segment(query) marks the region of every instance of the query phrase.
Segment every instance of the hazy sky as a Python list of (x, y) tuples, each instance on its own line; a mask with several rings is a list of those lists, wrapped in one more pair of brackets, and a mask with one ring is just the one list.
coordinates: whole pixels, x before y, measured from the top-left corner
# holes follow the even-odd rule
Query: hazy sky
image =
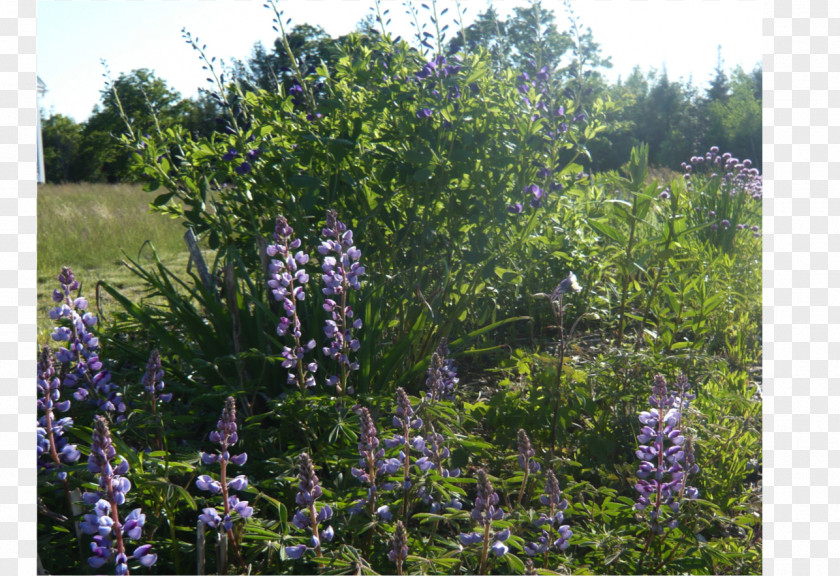
[[(276, 35), (272, 29), (272, 12), (263, 7), (263, 0), (37, 0), (37, 71), (49, 91), (39, 105), (48, 112), (62, 113), (79, 121), (85, 120), (100, 97), (104, 82), (101, 59), (106, 59), (113, 78), (137, 68), (149, 68), (185, 97), (194, 96), (207, 77), (194, 51), (182, 41), (181, 28), (185, 27), (206, 46), (209, 55), (228, 61), (232, 58), (247, 60), (256, 41), (271, 46)], [(637, 64), (644, 70), (666, 68), (671, 80), (692, 78), (694, 85), (705, 88), (717, 63), (717, 47), (721, 45), (724, 67), (728, 70), (738, 65), (749, 71), (760, 63), (763, 50), (761, 26), (765, 3), (760, 0), (573, 0), (572, 5), (584, 28), (591, 28), (596, 42), (602, 46), (602, 54), (612, 58), (613, 68), (605, 73), (612, 79), (627, 76)], [(279, 0), (278, 5), (292, 21), (290, 27), (303, 23), (322, 26), (330, 35), (337, 36), (352, 30), (374, 5), (373, 0)], [(382, 0), (383, 9), (390, 9), (390, 31), (409, 40), (412, 31), (402, 0)], [(566, 30), (568, 23), (566, 10), (561, 0), (543, 0), (543, 7), (553, 10), (559, 30)], [(467, 8), (466, 25), (490, 4), (485, 0), (460, 0)], [(526, 6), (528, 1), (496, 0), (493, 5), (505, 16), (516, 6)], [(449, 22), (455, 11), (454, 0), (439, 0), (438, 9), (451, 8), (442, 21)]]

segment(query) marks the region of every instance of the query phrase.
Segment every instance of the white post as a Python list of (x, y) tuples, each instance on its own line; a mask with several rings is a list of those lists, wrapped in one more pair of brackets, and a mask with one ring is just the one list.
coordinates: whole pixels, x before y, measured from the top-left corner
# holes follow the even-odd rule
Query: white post
[(41, 184), (46, 182), (45, 181), (44, 155), (43, 151), (42, 132), (40, 113), (40, 99), (46, 92), (46, 86), (40, 78), (37, 78), (36, 103), (37, 154), (37, 183)]

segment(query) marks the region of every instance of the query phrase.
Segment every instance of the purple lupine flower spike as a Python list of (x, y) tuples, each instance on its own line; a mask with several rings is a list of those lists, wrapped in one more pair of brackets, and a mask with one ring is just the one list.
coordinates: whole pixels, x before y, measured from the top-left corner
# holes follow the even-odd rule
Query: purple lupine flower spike
[(53, 299), (57, 306), (48, 313), (52, 320), (63, 320), (64, 324), (55, 328), (51, 336), (54, 341), (63, 343), (54, 356), (62, 365), (62, 384), (69, 388), (77, 388), (73, 398), (80, 401), (90, 397), (96, 404), (99, 409), (114, 414), (117, 422), (124, 420), (125, 405), (122, 395), (117, 386), (111, 383), (109, 371), (104, 366), (98, 355), (99, 339), (88, 330), (98, 322), (96, 316), (87, 312), (88, 302), (83, 296), (73, 296), (73, 292), (79, 290), (80, 285), (69, 267), (63, 267), (58, 277), (60, 288), (53, 291)]
[(403, 563), (408, 554), (408, 542), (406, 530), (402, 521), (398, 520), (393, 538), (391, 542), (391, 549), (388, 555), (390, 561), (396, 563), (397, 567), (397, 575), (400, 576), (403, 574)]
[(219, 450), (215, 453), (201, 452), (201, 463), (208, 465), (218, 463), (221, 469), (219, 481), (204, 473), (195, 479), (196, 488), (209, 492), (213, 495), (221, 494), (224, 508), (224, 516), (220, 516), (215, 508), (205, 508), (198, 518), (206, 525), (212, 528), (223, 527), (226, 531), (231, 529), (233, 522), (232, 512), (236, 512), (240, 518), (249, 518), (254, 510), (244, 501), (240, 501), (238, 497), (228, 493), (232, 490), (240, 491), (248, 487), (248, 477), (242, 474), (228, 480), (227, 468), (230, 463), (241, 467), (248, 459), (248, 453), (231, 454), (230, 450), (239, 439), (238, 428), (236, 422), (236, 401), (229, 395), (222, 410), (222, 416), (216, 424), (216, 429), (210, 433), (210, 440), (219, 444)]
[(533, 459), (535, 452), (532, 447), (529, 439), (524, 429), (519, 429), (517, 436), (517, 441), (518, 451), (517, 458), (520, 466), (524, 473), (517, 501), (517, 505), (521, 505), (522, 500), (527, 486), (530, 474), (540, 470), (540, 465), (537, 461)]
[(426, 383), (427, 391), (426, 398), (433, 403), (437, 400), (454, 400), (454, 392), (456, 384), (459, 382), (456, 371), (454, 361), (448, 357), (450, 353), (447, 340), (446, 338), (442, 338), (435, 352), (433, 353), (427, 375)]
[(294, 347), (284, 346), (281, 353), (284, 360), (281, 365), (288, 370), (287, 383), (292, 386), (296, 386), (302, 392), (315, 385), (314, 375), (317, 370), (317, 363), (304, 361), (306, 354), (311, 352), (317, 346), (314, 340), (303, 342), (297, 302), (305, 300), (305, 287), (310, 278), (304, 267), (309, 261), (309, 255), (300, 249), (301, 240), (294, 237), (294, 231), (284, 216), (277, 216), (274, 235), (275, 243), (268, 246), (265, 253), (272, 259), (269, 265), (270, 278), (267, 283), (275, 300), (281, 303), (285, 315), (278, 324), (276, 330), (279, 337), (293, 336)]
[(376, 497), (376, 475), (380, 472), (385, 472), (385, 464), (384, 460), (385, 450), (381, 448), (376, 427), (368, 409), (357, 405), (354, 410), (360, 417), (360, 437), (358, 449), (360, 455), (359, 468), (351, 468), (351, 474), (361, 482), (369, 486), (368, 496), (356, 504), (359, 509), (366, 504), (371, 517), (375, 514), (376, 507), (375, 503)]
[(532, 447), (529, 439), (524, 429), (520, 429), (517, 434), (518, 452), (518, 462), (523, 471), (532, 472), (536, 472), (540, 470), (540, 466), (538, 462), (533, 459), (535, 452)]
[[(125, 502), (125, 496), (131, 488), (131, 482), (123, 476), (128, 472), (128, 461), (121, 458), (119, 464), (114, 465), (117, 454), (112, 442), (107, 420), (97, 414), (95, 418), (88, 469), (99, 476), (99, 491), (83, 494), (83, 500), (94, 507), (94, 514), (85, 514), (79, 526), (83, 532), (93, 536), (91, 547), (93, 555), (88, 558), (89, 566), (97, 569), (110, 562), (115, 563), (115, 574), (128, 574), (128, 560), (125, 543), (126, 539), (137, 541), (142, 537), (142, 530), (146, 517), (139, 508), (131, 511), (126, 517), (124, 522), (120, 523), (118, 507)], [(153, 565), (158, 555), (151, 553), (151, 546), (147, 544), (136, 547), (132, 557), (145, 567)]]
[[(639, 495), (635, 508), (640, 511), (648, 510), (653, 529), (660, 529), (657, 522), (666, 506), (675, 513), (679, 511), (682, 496), (692, 499), (697, 498), (698, 492), (695, 488), (687, 485), (688, 476), (699, 470), (694, 460), (692, 444), (684, 436), (679, 428), (684, 413), (695, 396), (689, 392), (690, 385), (685, 375), (678, 376), (673, 390), (669, 390), (664, 375), (658, 374), (654, 378), (653, 389), (649, 402), (651, 409), (640, 414), (639, 419), (643, 426), (637, 438), (640, 444), (636, 454), (640, 461), (639, 468), (636, 474), (640, 481), (634, 486)], [(665, 524), (671, 528), (677, 526), (677, 520), (675, 516)]]
[(508, 548), (504, 543), (510, 535), (510, 530), (506, 529), (492, 533), (492, 521), (504, 519), (504, 510), (498, 506), (499, 498), (483, 468), (477, 471), (477, 493), (471, 518), (477, 522), (480, 532), (462, 533), (459, 536), (461, 543), (466, 546), (474, 543), (483, 542), (479, 573), (486, 574), (486, 568), (488, 551), (498, 557), (507, 553)]
[(301, 544), (285, 548), (286, 555), (293, 559), (299, 558), (309, 549), (313, 549), (318, 557), (322, 557), (321, 541), (331, 541), (334, 536), (334, 532), (331, 526), (321, 530), (321, 525), (332, 517), (333, 511), (329, 506), (323, 506), (319, 512), (315, 503), (322, 494), (320, 482), (309, 454), (304, 452), (299, 455), (299, 485), (295, 503), (300, 507), (296, 512), (293, 519), (293, 525), (302, 530), (309, 528), (312, 534), (309, 546)]
[(208, 475), (201, 475), (196, 478), (196, 487), (213, 495), (221, 494), (223, 507), (223, 516), (215, 508), (207, 507), (198, 517), (206, 526), (226, 531), (232, 544), (240, 566), (245, 566), (232, 532), (234, 518), (233, 511), (242, 519), (252, 517), (253, 510), (246, 501), (240, 501), (237, 496), (228, 493), (233, 490), (238, 491), (246, 489), (248, 485), (247, 475), (240, 475), (228, 480), (227, 467), (231, 464), (242, 466), (248, 460), (245, 452), (233, 456), (229, 450), (238, 442), (238, 427), (236, 421), (236, 406), (234, 397), (228, 397), (215, 430), (210, 433), (209, 440), (219, 444), (218, 452), (212, 454), (204, 452), (200, 454), (202, 463), (206, 465), (218, 463), (220, 467), (220, 479), (216, 480)]
[(540, 497), (541, 504), (548, 507), (548, 514), (542, 513), (535, 522), (536, 526), (543, 527), (537, 541), (524, 545), (523, 550), (529, 557), (541, 553), (546, 554), (552, 549), (563, 551), (568, 547), (570, 538), (573, 534), (570, 528), (563, 524), (565, 518), (563, 512), (568, 507), (568, 503), (562, 496), (558, 481), (552, 470), (547, 470), (546, 475), (545, 491)]
[(348, 301), (348, 294), (351, 290), (356, 291), (361, 289), (360, 278), (366, 271), (359, 261), (362, 253), (353, 243), (353, 232), (337, 219), (337, 213), (333, 210), (328, 210), (326, 220), (326, 227), (322, 230), (323, 240), (317, 251), (323, 256), (322, 265), (324, 287), (321, 291), (327, 296), (323, 305), (324, 310), (330, 313), (330, 317), (326, 320), (324, 330), (329, 344), (321, 348), (324, 354), (339, 364), (340, 375), (331, 375), (327, 380), (328, 386), (335, 386), (339, 395), (353, 392), (348, 387), (347, 381), (350, 373), (359, 369), (359, 364), (350, 358), (351, 353), (358, 351), (361, 345), (358, 339), (353, 336), (354, 332), (362, 328), (361, 318), (356, 318), (353, 310)]
[(153, 410), (158, 401), (167, 402), (171, 401), (172, 393), (162, 393), (165, 385), (163, 381), (164, 373), (159, 352), (156, 349), (151, 352), (142, 381), (144, 388), (147, 392), (152, 400), (153, 406)]
[[(69, 464), (77, 461), (81, 454), (76, 445), (69, 444), (67, 439), (64, 435), (65, 430), (73, 426), (73, 419), (68, 417), (56, 419), (56, 412), (66, 412), (70, 407), (70, 400), (61, 400), (62, 381), (57, 376), (54, 368), (52, 352), (48, 346), (44, 346), (41, 351), (37, 365), (37, 385), (40, 396), (37, 400), (37, 407), (43, 414), (38, 418), (37, 435), (37, 455), (39, 468), (47, 470), (57, 470), (64, 464)], [(64, 483), (67, 490), (66, 472), (58, 472), (58, 478)]]

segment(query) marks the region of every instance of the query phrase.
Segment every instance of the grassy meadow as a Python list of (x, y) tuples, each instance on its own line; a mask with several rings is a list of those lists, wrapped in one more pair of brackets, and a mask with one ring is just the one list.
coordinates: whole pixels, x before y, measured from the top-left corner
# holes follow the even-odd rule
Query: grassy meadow
[(50, 295), (57, 286), (56, 278), (63, 265), (71, 267), (82, 285), (84, 294), (90, 298), (94, 297), (96, 281), (106, 280), (133, 297), (141, 297), (140, 288), (132, 289), (133, 275), (122, 263), (125, 256), (146, 261), (151, 260), (151, 252), (145, 244), (150, 241), (168, 266), (187, 268), (188, 252), (183, 237), (185, 230), (179, 221), (150, 213), (149, 203), (153, 197), (136, 184), (115, 184), (80, 183), (63, 185), (47, 184), (39, 187), (37, 202), (38, 234), (37, 239), (38, 323), (39, 341), (46, 341), (52, 325), (47, 315), (53, 304)]

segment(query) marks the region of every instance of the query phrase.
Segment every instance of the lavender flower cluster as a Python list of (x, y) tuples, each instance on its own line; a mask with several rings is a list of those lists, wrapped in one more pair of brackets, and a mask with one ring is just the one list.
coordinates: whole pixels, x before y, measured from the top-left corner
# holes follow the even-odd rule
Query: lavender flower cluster
[[(640, 445), (635, 455), (641, 460), (637, 474), (639, 481), (634, 488), (640, 493), (635, 508), (641, 511), (650, 509), (649, 516), (655, 524), (658, 520), (665, 505), (675, 513), (679, 511), (681, 498), (697, 499), (699, 490), (687, 484), (688, 476), (697, 473), (699, 469), (695, 462), (692, 447), (679, 428), (684, 413), (695, 396), (688, 391), (690, 387), (686, 375), (679, 374), (673, 391), (669, 391), (664, 375), (658, 374), (654, 377), (653, 392), (649, 398), (650, 410), (641, 412), (639, 419), (643, 426), (637, 437)], [(678, 524), (674, 517), (666, 525), (672, 528)]]
[(332, 517), (333, 513), (331, 506), (324, 505), (319, 511), (316, 506), (316, 502), (323, 494), (313, 463), (308, 453), (303, 452), (299, 457), (299, 487), (296, 497), (296, 502), (299, 507), (294, 516), (293, 523), (298, 529), (304, 530), (308, 528), (311, 532), (311, 537), (308, 545), (304, 544), (286, 547), (285, 552), (290, 559), (298, 559), (309, 549), (313, 550), (318, 557), (322, 556), (321, 541), (328, 542), (334, 538), (334, 529), (330, 526), (323, 529), (322, 525)]
[(292, 335), (295, 347), (284, 346), (281, 354), (284, 359), (282, 366), (288, 369), (287, 383), (302, 390), (313, 387), (315, 383), (314, 375), (317, 370), (317, 362), (304, 362), (305, 355), (316, 347), (315, 339), (302, 344), (301, 322), (298, 316), (297, 302), (305, 300), (305, 287), (310, 278), (304, 267), (309, 261), (309, 255), (300, 249), (302, 240), (294, 237), (294, 231), (283, 216), (277, 216), (274, 237), (275, 243), (268, 246), (266, 252), (271, 259), (268, 270), (271, 277), (267, 283), (275, 300), (282, 303), (285, 315), (278, 324), (276, 331), (279, 336)]
[(217, 429), (211, 432), (209, 437), (211, 441), (218, 443), (220, 448), (215, 454), (201, 452), (201, 459), (203, 464), (208, 465), (219, 463), (220, 467), (220, 478), (219, 482), (208, 475), (199, 475), (196, 480), (196, 487), (213, 495), (221, 494), (223, 499), (224, 516), (220, 515), (215, 507), (205, 507), (199, 518), (204, 524), (217, 530), (221, 525), (226, 532), (232, 529), (232, 512), (236, 512), (241, 518), (250, 518), (253, 513), (253, 508), (249, 506), (247, 501), (240, 501), (236, 495), (229, 494), (230, 490), (242, 491), (248, 487), (248, 478), (243, 474), (227, 480), (227, 467), (230, 463), (241, 467), (247, 460), (247, 453), (232, 455), (229, 451), (238, 440), (236, 417), (235, 400), (231, 397), (227, 397)]
[[(429, 61), (413, 76), (419, 85), (428, 84), (429, 93), (435, 100), (440, 101), (444, 99), (438, 88), (446, 90), (446, 99), (453, 104), (453, 109), (457, 112), (460, 105), (458, 101), (462, 95), (461, 87), (459, 83), (453, 80), (461, 69), (463, 60), (460, 55), (452, 55), (448, 57), (443, 55), (437, 55)], [(433, 108), (424, 107), (417, 110), (415, 114), (417, 118), (422, 119), (430, 118), (433, 114)], [(443, 120), (443, 127), (448, 129), (451, 125), (449, 120)], [(442, 80), (451, 77), (450, 81), (443, 85)]]
[[(378, 432), (368, 409), (357, 405), (353, 409), (360, 417), (360, 439), (358, 444), (359, 460), (359, 467), (351, 468), (351, 474), (361, 482), (368, 485), (367, 496), (350, 509), (351, 514), (360, 512), (367, 503), (371, 517), (376, 514), (386, 520), (391, 520), (391, 515), (387, 506), (382, 506), (377, 509), (375, 505), (377, 492), (376, 478), (378, 474), (393, 474), (400, 468), (400, 462), (394, 458), (385, 460), (385, 449), (380, 447)], [(385, 483), (383, 487), (390, 488), (391, 484)]]
[[(572, 115), (571, 119), (567, 117), (565, 106), (552, 103), (552, 94), (550, 88), (550, 70), (544, 66), (535, 75), (533, 79), (527, 72), (523, 72), (517, 77), (518, 91), (532, 122), (542, 121), (541, 125), (544, 141), (550, 142), (569, 131), (569, 122), (575, 124), (585, 122), (586, 118), (585, 113), (579, 112)], [(563, 187), (561, 183), (553, 179), (554, 172), (563, 166), (559, 161), (554, 168), (535, 159), (534, 165), (537, 169), (536, 179), (543, 184), (532, 182), (523, 187), (522, 192), (531, 207), (537, 209), (542, 207), (549, 193), (561, 190)], [(524, 210), (523, 202), (515, 201), (506, 208), (510, 214), (521, 214)], [(536, 62), (531, 62), (532, 67), (536, 68)]]
[[(490, 538), (493, 521), (504, 519), (504, 509), (498, 506), (499, 498), (483, 468), (477, 471), (477, 493), (473, 509), (471, 513), (471, 518), (476, 521), (481, 531), (460, 534), (459, 538), (462, 544), (466, 546), (484, 541), (484, 551), (482, 555), (482, 564), (486, 563), (486, 553), (488, 547), (496, 557), (502, 556), (508, 552), (508, 546), (503, 543), (510, 537), (510, 529), (506, 528), (492, 534), (492, 545), (490, 542)], [(484, 573), (482, 565), (481, 573)]]
[[(97, 569), (110, 562), (114, 563), (116, 567), (115, 574), (122, 575), (129, 573), (127, 556), (124, 539), (138, 541), (142, 536), (142, 531), (146, 517), (139, 508), (133, 510), (126, 516), (124, 524), (120, 522), (118, 507), (126, 502), (125, 495), (131, 490), (131, 482), (123, 476), (129, 471), (128, 461), (123, 458), (114, 466), (117, 454), (113, 445), (109, 428), (106, 419), (97, 415), (94, 422), (91, 450), (88, 462), (88, 471), (99, 475), (99, 491), (84, 493), (83, 500), (88, 504), (94, 506), (94, 514), (85, 514), (80, 526), (85, 534), (93, 535), (91, 546), (93, 554), (88, 560), (91, 567)], [(158, 555), (151, 553), (151, 545), (139, 545), (131, 556), (143, 566), (148, 567), (156, 562)]]
[[(37, 384), (39, 395), (37, 402), (37, 409), (43, 413), (38, 419), (37, 434), (37, 456), (39, 468), (48, 470), (57, 469), (63, 464), (69, 464), (77, 461), (80, 457), (80, 452), (75, 445), (69, 444), (67, 439), (64, 435), (66, 429), (72, 427), (74, 421), (69, 416), (55, 420), (55, 412), (67, 412), (71, 404), (70, 400), (61, 400), (61, 394), (62, 382), (56, 375), (51, 352), (48, 346), (44, 346), (41, 351), (37, 365)], [(58, 479), (63, 481), (68, 477), (65, 471), (58, 471)]]
[(99, 339), (88, 330), (98, 322), (96, 316), (86, 311), (88, 304), (86, 298), (79, 296), (73, 297), (72, 292), (79, 290), (80, 285), (69, 267), (63, 267), (58, 279), (60, 288), (53, 291), (53, 300), (57, 305), (48, 313), (52, 320), (69, 319), (69, 326), (62, 325), (55, 328), (51, 336), (54, 341), (65, 343), (55, 354), (56, 361), (66, 365), (65, 375), (62, 382), (63, 386), (76, 389), (73, 395), (76, 400), (85, 400), (92, 393), (99, 409), (108, 412), (117, 412), (116, 421), (123, 420), (126, 406), (116, 385), (112, 383), (109, 371), (105, 369), (98, 355)]
[(328, 386), (336, 386), (339, 393), (353, 393), (347, 386), (347, 379), (349, 372), (359, 370), (359, 364), (349, 358), (350, 353), (358, 351), (360, 343), (352, 331), (362, 329), (362, 322), (360, 318), (354, 318), (354, 312), (347, 300), (349, 290), (357, 291), (361, 289), (360, 279), (365, 273), (365, 267), (360, 263), (361, 251), (353, 244), (353, 232), (337, 219), (337, 214), (333, 209), (327, 212), (326, 226), (322, 231), (324, 239), (318, 249), (319, 254), (323, 257), (322, 264), (324, 287), (321, 291), (327, 296), (322, 307), (331, 314), (323, 329), (330, 345), (323, 347), (323, 354), (339, 363), (341, 375), (331, 375), (327, 380)]
[[(706, 175), (714, 181), (719, 183), (720, 190), (732, 198), (750, 198), (755, 202), (761, 201), (763, 194), (763, 181), (758, 169), (752, 165), (752, 161), (748, 159), (742, 161), (728, 153), (719, 154), (719, 147), (713, 145), (708, 152), (701, 156), (692, 156), (689, 161), (681, 163), (688, 190), (693, 190), (695, 175)], [(694, 210), (701, 212), (705, 210), (705, 214), (712, 222), (710, 228), (712, 232), (721, 228), (725, 230), (730, 228), (733, 224), (728, 218), (729, 214), (722, 214), (723, 218), (719, 220), (716, 211), (697, 206)], [(735, 225), (736, 230), (752, 231), (754, 236), (760, 237), (760, 228), (756, 225), (751, 227), (747, 224), (739, 223)]]
[(565, 550), (573, 533), (567, 525), (563, 524), (564, 518), (563, 510), (568, 507), (568, 503), (562, 496), (557, 478), (552, 471), (548, 470), (546, 474), (545, 491), (540, 497), (540, 502), (549, 508), (549, 514), (542, 514), (535, 522), (536, 527), (545, 526), (535, 542), (529, 543), (524, 546), (523, 551), (529, 556), (534, 556), (541, 553), (548, 553), (552, 548), (561, 551)]
[(442, 338), (436, 350), (432, 355), (429, 369), (427, 371), (426, 386), (427, 390), (426, 397), (429, 402), (433, 403), (438, 400), (446, 400), (450, 401), (454, 399), (455, 387), (459, 381), (456, 371), (454, 360), (449, 357), (450, 353), (447, 338)]
[(142, 381), (144, 388), (148, 394), (152, 403), (153, 409), (156, 407), (158, 401), (166, 403), (171, 401), (172, 397), (172, 393), (162, 393), (165, 385), (163, 381), (164, 373), (159, 352), (156, 348), (150, 354)]
[[(362, 320), (356, 317), (348, 301), (348, 292), (361, 289), (360, 279), (365, 273), (365, 267), (360, 263), (361, 251), (353, 244), (353, 232), (337, 219), (336, 211), (331, 210), (327, 212), (326, 227), (321, 231), (324, 238), (318, 248), (321, 261), (324, 300), (323, 307), (330, 315), (325, 324), (324, 331), (327, 341), (322, 348), (324, 355), (338, 363), (340, 373), (327, 376), (326, 385), (337, 388), (338, 394), (353, 393), (352, 387), (348, 387), (347, 381), (350, 373), (359, 369), (359, 364), (349, 356), (360, 349), (360, 343), (353, 333), (362, 328)], [(305, 267), (310, 261), (309, 255), (301, 249), (301, 240), (294, 237), (294, 231), (283, 216), (277, 216), (273, 242), (265, 251), (270, 258), (268, 286), (275, 300), (282, 303), (284, 314), (277, 326), (277, 334), (282, 337), (291, 336), (295, 346), (284, 346), (281, 354), (283, 358), (282, 366), (288, 369), (288, 383), (303, 391), (314, 386), (318, 363), (313, 360), (306, 361), (304, 357), (318, 346), (313, 338), (303, 343), (298, 303), (306, 299), (305, 288), (310, 279)]]

